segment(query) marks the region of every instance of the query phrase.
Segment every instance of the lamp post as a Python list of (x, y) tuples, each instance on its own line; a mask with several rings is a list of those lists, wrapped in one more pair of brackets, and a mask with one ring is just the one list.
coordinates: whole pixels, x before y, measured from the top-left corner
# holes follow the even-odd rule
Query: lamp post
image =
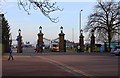
[(118, 25), (118, 45), (120, 44), (119, 38), (119, 34), (120, 32), (119, 29), (120, 31), (119, 27)]
[(18, 33), (21, 34), (21, 29), (20, 30), (19, 28)]
[(63, 33), (63, 27), (62, 26), (60, 27), (61, 33)]
[(80, 13), (80, 25), (79, 30), (81, 35), (82, 28), (81, 30), (81, 24), (82, 26), (81, 22), (82, 24), (81, 19), (81, 15), (83, 10), (81, 10)]
[(80, 34), (84, 33), (83, 32), (82, 28), (80, 31)]
[(42, 27), (40, 25), (39, 30), (41, 34), (42, 32)]
[(94, 35), (94, 30), (91, 31), (92, 35)]

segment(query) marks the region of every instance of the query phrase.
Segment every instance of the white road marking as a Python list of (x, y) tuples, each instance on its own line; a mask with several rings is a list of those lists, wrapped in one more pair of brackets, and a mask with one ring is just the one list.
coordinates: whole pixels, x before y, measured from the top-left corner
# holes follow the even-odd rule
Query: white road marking
[(74, 72), (81, 74), (85, 76), (94, 76), (92, 75), (82, 71), (79, 69), (75, 68), (71, 66), (69, 66), (60, 62), (56, 61), (52, 59), (41, 56), (36, 56), (42, 59), (49, 60), (47, 61), (52, 62), (66, 68), (73, 71)]

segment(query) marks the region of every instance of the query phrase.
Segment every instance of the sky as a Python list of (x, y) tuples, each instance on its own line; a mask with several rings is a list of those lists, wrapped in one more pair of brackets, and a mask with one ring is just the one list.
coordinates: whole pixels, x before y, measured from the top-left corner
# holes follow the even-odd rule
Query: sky
[[(94, 2), (88, 0), (88, 1), (83, 2), (85, 1), (75, 2), (71, 1), (61, 2), (57, 2), (57, 4), (55, 5), (60, 6), (58, 7), (64, 10), (62, 11), (58, 11), (51, 14), (51, 17), (56, 18), (54, 17), (58, 17), (59, 21), (58, 23), (54, 23), (49, 20), (48, 18), (43, 15), (39, 9), (37, 10), (35, 10), (31, 7), (30, 11), (29, 9), (30, 15), (29, 15), (24, 11), (22, 7), (19, 10), (18, 3), (13, 1), (9, 2), (6, 2), (8, 1), (2, 3), (2, 12), (5, 13), (5, 18), (7, 19), (11, 29), (12, 37), (14, 39), (16, 39), (18, 35), (18, 30), (21, 29), (22, 36), (23, 38), (23, 42), (29, 41), (30, 43), (35, 44), (38, 38), (37, 34), (39, 33), (39, 27), (42, 26), (42, 31), (44, 34), (44, 38), (51, 39), (51, 40), (59, 37), (58, 35), (60, 32), (60, 27), (63, 26), (63, 31), (65, 34), (65, 39), (68, 40), (76, 42), (80, 41), (79, 40), (79, 29), (80, 23), (79, 25), (80, 14), (80, 10), (84, 10), (81, 13), (81, 18), (82, 20), (81, 27), (83, 30), (87, 23), (88, 17), (94, 11), (94, 7), (96, 4), (95, 0)], [(84, 32), (85, 39), (87, 37), (86, 33)]]

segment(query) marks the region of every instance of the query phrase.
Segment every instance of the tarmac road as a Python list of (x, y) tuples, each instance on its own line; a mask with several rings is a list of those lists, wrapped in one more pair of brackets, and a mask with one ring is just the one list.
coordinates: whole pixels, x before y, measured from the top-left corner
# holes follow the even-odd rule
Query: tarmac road
[(4, 56), (3, 59), (2, 64), (3, 62), (2, 69), (3, 67), (2, 71), (2, 75), (5, 76), (73, 76), (73, 74), (66, 71), (58, 66), (51, 63), (44, 59), (40, 58), (36, 58), (36, 56), (14, 56), (15, 60), (8, 61), (6, 56)]
[(45, 52), (41, 54), (41, 53), (36, 54), (31, 50), (25, 49), (28, 50), (25, 52), (30, 52), (29, 51), (31, 52), (29, 53), (16, 54), (15, 52), (14, 56), (15, 60), (8, 61), (7, 58), (9, 57), (6, 55), (4, 55), (2, 59), (2, 75), (5, 76), (85, 76), (89, 77), (100, 76), (107, 76), (111, 76), (111, 78), (118, 78), (119, 72), (119, 63), (118, 65), (119, 60), (119, 56), (115, 56), (108, 53), (109, 54), (105, 53), (102, 54), (98, 53), (92, 53), (88, 54), (84, 53), (53, 53)]

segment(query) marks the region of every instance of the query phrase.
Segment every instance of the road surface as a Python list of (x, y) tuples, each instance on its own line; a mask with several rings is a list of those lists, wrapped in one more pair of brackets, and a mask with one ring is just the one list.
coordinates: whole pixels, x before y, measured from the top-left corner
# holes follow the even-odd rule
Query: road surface
[(115, 78), (116, 77), (119, 75), (118, 65), (119, 60), (119, 56), (115, 56), (108, 53), (102, 53), (104, 54), (96, 53), (63, 53), (53, 53), (45, 52), (41, 54), (42, 53), (35, 53), (31, 50), (26, 49), (28, 50), (24, 52), (29, 52), (31, 53), (26, 53), (18, 54), (14, 53), (14, 56), (15, 60), (8, 61), (7, 58), (8, 58), (7, 54), (2, 57), (2, 69), (3, 67), (2, 74), (4, 76), (85, 76), (89, 77), (100, 76), (106, 76), (104, 77), (110, 76)]

